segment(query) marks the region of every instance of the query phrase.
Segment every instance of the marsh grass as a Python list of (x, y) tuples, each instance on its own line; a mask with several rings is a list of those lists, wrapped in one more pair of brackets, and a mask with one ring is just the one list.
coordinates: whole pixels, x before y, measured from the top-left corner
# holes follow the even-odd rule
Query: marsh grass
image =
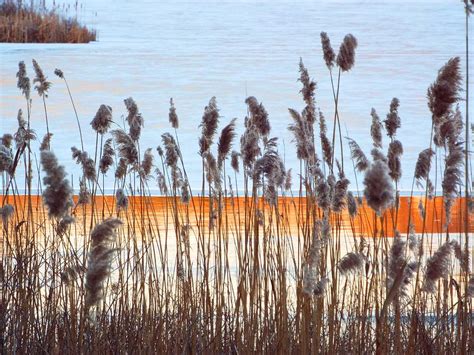
[[(280, 155), (277, 138), (272, 137), (269, 117), (263, 105), (253, 96), (246, 99), (248, 114), (240, 144), (236, 139), (235, 120), (221, 123), (217, 100), (212, 97), (203, 112), (198, 150), (202, 166), (201, 191), (191, 190), (179, 141), (179, 106), (170, 100), (171, 132), (163, 132), (161, 146), (145, 149), (139, 145), (144, 120), (134, 99), (125, 99), (126, 125), (108, 131), (114, 120), (110, 106), (101, 105), (91, 123), (97, 139), (92, 155), (82, 148), (72, 148), (72, 158), (83, 168), (78, 196), (74, 196), (66, 173), (54, 155), (54, 135), (42, 147), (40, 165), (33, 169), (31, 142), (36, 136), (30, 125), (31, 110), (30, 83), (24, 62), (19, 64), (18, 86), (26, 100), (27, 117), (19, 116), (19, 131), (3, 135), (0, 155), (3, 189), (2, 210), (0, 348), (2, 353), (156, 353), (402, 353), (467, 353), (473, 350), (472, 306), (473, 284), (468, 250), (461, 241), (464, 221), (473, 219), (464, 213), (467, 200), (459, 198), (462, 169), (459, 147), (463, 128), (456, 107), (459, 85), (448, 72), (459, 75), (459, 59), (453, 59), (442, 69), (430, 89), (430, 101), (433, 114), (433, 141), (427, 142), (430, 147), (420, 154), (413, 180), (423, 190), (423, 196), (400, 197), (396, 182), (400, 179), (403, 148), (395, 133), (400, 124), (397, 99), (392, 100), (385, 124), (389, 144), (384, 143), (382, 120), (372, 111), (373, 151), (365, 153), (354, 140), (349, 140), (354, 169), (365, 187), (362, 195), (351, 191), (343, 166), (334, 155), (335, 134), (340, 118), (337, 110), (338, 90), (334, 89), (335, 109), (331, 141), (322, 112), (315, 104), (315, 85), (302, 61), (299, 66), (303, 100), (303, 110), (290, 109), (290, 117), (301, 170), (292, 178)], [(353, 64), (354, 38), (345, 37), (337, 62), (346, 72)], [(31, 195), (31, 175), (42, 176), (41, 196)], [(115, 175), (113, 196), (104, 196), (104, 175)], [(157, 183), (163, 196), (152, 196), (150, 185)], [(19, 169), (25, 169), (25, 181), (15, 179)], [(444, 196), (431, 196), (440, 186)], [(238, 186), (237, 174), (243, 175), (243, 186)], [(335, 56), (328, 55), (326, 61), (334, 65)], [(467, 236), (472, 236), (472, 223), (468, 223)], [(22, 183), (27, 195), (18, 194)], [(448, 174), (455, 178), (442, 184)], [(45, 115), (48, 104), (42, 95)], [(46, 80), (37, 79), (40, 89)], [(55, 70), (61, 80), (65, 73)]]
[(88, 43), (96, 40), (96, 31), (78, 23), (77, 18), (61, 15), (57, 9), (47, 10), (43, 5), (32, 2), (28, 6), (25, 1), (15, 0), (7, 0), (0, 4), (0, 42), (21, 43)]

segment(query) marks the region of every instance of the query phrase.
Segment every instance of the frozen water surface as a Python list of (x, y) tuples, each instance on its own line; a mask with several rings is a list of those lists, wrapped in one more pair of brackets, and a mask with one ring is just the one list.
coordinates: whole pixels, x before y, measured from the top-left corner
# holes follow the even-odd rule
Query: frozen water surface
[[(451, 57), (464, 55), (464, 9), (460, 1), (231, 1), (169, 1), (81, 0), (82, 7), (78, 12), (79, 20), (98, 30), (98, 42), (89, 44), (0, 44), (0, 133), (16, 131), (16, 111), (26, 106), (16, 86), (17, 65), (21, 59), (27, 63), (30, 77), (34, 76), (30, 62), (35, 58), (53, 83), (47, 101), (51, 131), (55, 134), (52, 147), (75, 181), (81, 172), (70, 158), (70, 146), (80, 144), (74, 115), (64, 83), (52, 74), (55, 68), (61, 68), (67, 77), (76, 103), (89, 152), (93, 154), (95, 139), (89, 124), (101, 103), (112, 106), (115, 122), (122, 123), (121, 117), (126, 111), (122, 100), (132, 95), (146, 120), (140, 148), (157, 147), (161, 134), (170, 129), (168, 122), (169, 97), (174, 97), (180, 121), (179, 135), (192, 188), (199, 188), (201, 162), (197, 154), (198, 128), (204, 107), (212, 96), (217, 96), (222, 126), (236, 116), (240, 132), (246, 112), (245, 95), (253, 95), (263, 102), (270, 116), (273, 135), (280, 137), (280, 150), (286, 154), (286, 166), (298, 170), (292, 138), (287, 129), (290, 119), (287, 108), (303, 109), (303, 103), (299, 94), (298, 65), (300, 57), (319, 86), (316, 93), (317, 103), (329, 121), (334, 112), (328, 72), (323, 62), (319, 34), (322, 30), (328, 33), (336, 51), (345, 34), (353, 33), (359, 41), (354, 69), (341, 77), (340, 113), (344, 128), (367, 152), (371, 145), (369, 137), (370, 111), (374, 106), (383, 120), (393, 96), (399, 97), (402, 126), (398, 136), (404, 145), (402, 190), (410, 190), (414, 166), (418, 153), (429, 145), (431, 118), (426, 102), (426, 90), (435, 77), (439, 68)], [(34, 93), (32, 124), (41, 138), (46, 131), (41, 100)]]

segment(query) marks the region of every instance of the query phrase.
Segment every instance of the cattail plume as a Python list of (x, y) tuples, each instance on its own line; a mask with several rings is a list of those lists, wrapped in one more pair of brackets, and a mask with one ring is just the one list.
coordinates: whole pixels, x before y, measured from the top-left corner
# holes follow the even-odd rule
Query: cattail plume
[(354, 252), (350, 252), (340, 259), (337, 266), (340, 272), (344, 275), (355, 273), (361, 270), (365, 264), (365, 258), (362, 254)]
[(19, 109), (17, 117), (18, 125), (18, 129), (17, 131), (14, 135), (14, 137), (17, 147), (21, 147), (22, 145), (26, 144), (32, 140), (36, 140), (36, 134), (34, 130), (30, 128), (29, 130), (28, 125), (26, 121), (23, 116), (23, 110)]
[(363, 172), (368, 168), (370, 163), (365, 154), (361, 148), (356, 141), (348, 137), (345, 138), (348, 139), (352, 159), (355, 161), (355, 167), (358, 172)]
[(112, 258), (114, 250), (112, 246), (115, 241), (116, 237), (115, 229), (123, 223), (119, 219), (111, 218), (95, 226), (91, 233), (91, 243), (88, 260), (85, 284), (86, 293), (85, 298), (85, 306), (87, 310), (96, 305), (103, 298), (104, 284), (105, 280), (109, 277)]
[(64, 74), (62, 70), (57, 68), (54, 70), (54, 74), (60, 78), (60, 79), (64, 79)]
[(351, 218), (353, 218), (357, 216), (358, 211), (358, 207), (357, 202), (351, 190), (347, 194), (347, 205), (349, 214)]
[(47, 150), (49, 150), (51, 139), (53, 135), (52, 133), (46, 133), (40, 145), (40, 151)]
[(313, 295), (318, 283), (318, 270), (320, 259), (320, 253), (323, 246), (321, 239), (321, 226), (319, 221), (314, 226), (313, 233), (312, 242), (307, 255), (303, 268), (303, 291), (309, 296)]
[(376, 160), (366, 172), (364, 180), (365, 189), (364, 190), (364, 195), (368, 204), (378, 215), (382, 215), (385, 209), (391, 206), (394, 200), (394, 193), (393, 184), (389, 175), (389, 169), (387, 164), (381, 160)]
[(162, 195), (167, 195), (168, 191), (168, 190), (165, 177), (163, 173), (158, 169), (160, 168), (156, 168), (157, 180), (158, 186)]
[(99, 169), (102, 174), (106, 174), (112, 164), (113, 164), (114, 160), (113, 158), (115, 154), (114, 150), (112, 146), (112, 138), (108, 138), (104, 144), (102, 157), (101, 158), (99, 164)]
[(169, 117), (169, 121), (172, 127), (176, 129), (179, 128), (179, 120), (177, 115), (176, 110), (173, 99), (171, 97), (170, 100)]
[(403, 148), (402, 143), (398, 140), (393, 140), (389, 145), (387, 157), (388, 161), (388, 166), (390, 170), (389, 174), (391, 178), (395, 181), (399, 181), (402, 175), (401, 162), (400, 158), (403, 153)]
[(21, 61), (18, 63), (19, 69), (16, 75), (18, 79), (17, 83), (17, 87), (21, 90), (26, 99), (29, 100), (30, 97), (31, 85), (29, 77), (27, 75), (25, 62)]
[(331, 45), (329, 37), (326, 32), (321, 32), (320, 34), (323, 53), (324, 59), (327, 67), (330, 69), (334, 66), (336, 57), (335, 53)]
[(240, 140), (241, 150), (241, 154), (243, 166), (248, 170), (252, 170), (251, 169), (257, 158), (261, 153), (261, 151), (258, 143), (259, 141), (259, 135), (257, 130), (250, 122)]
[(6, 204), (2, 207), (0, 207), (0, 217), (4, 225), (5, 225), (9, 222), (8, 221), (13, 214), (14, 212), (14, 206), (10, 204)]
[(432, 293), (436, 291), (436, 285), (437, 281), (441, 278), (447, 278), (449, 273), (450, 261), (452, 250), (452, 246), (449, 241), (441, 245), (438, 249), (427, 261), (423, 284), (423, 289), (425, 292)]
[(310, 77), (307, 69), (304, 65), (302, 59), (300, 58), (299, 68), (300, 76), (299, 80), (303, 85), (303, 87), (300, 92), (301, 92), (306, 105), (303, 116), (305, 117), (307, 122), (312, 125), (315, 121), (316, 117), (315, 116), (315, 106), (314, 97), (316, 88), (316, 84)]
[(320, 110), (319, 114), (320, 136), (321, 142), (324, 161), (330, 166), (332, 164), (333, 148), (330, 141), (327, 136), (327, 129), (326, 122), (324, 116)]
[(375, 109), (373, 108), (372, 107), (371, 114), (372, 118), (371, 131), (370, 129), (372, 140), (373, 138), (373, 143), (374, 147), (378, 148), (382, 148), (382, 125), (379, 117)]
[(228, 125), (223, 128), (219, 139), (218, 146), (218, 168), (221, 169), (224, 161), (229, 153), (232, 146), (232, 142), (235, 137), (235, 124), (236, 118), (234, 118)]
[(95, 164), (94, 160), (89, 157), (87, 152), (83, 151), (80, 150), (75, 147), (71, 147), (72, 155), (73, 159), (76, 160), (76, 164), (81, 164), (83, 171), (84, 177), (89, 180), (93, 182), (96, 178), (96, 175)]
[(428, 148), (420, 152), (416, 163), (414, 176), (417, 181), (418, 185), (422, 180), (428, 180), (431, 167), (431, 160), (435, 153), (431, 148)]
[(443, 196), (445, 207), (447, 224), (449, 223), (451, 215), (451, 210), (454, 200), (458, 194), (458, 192), (463, 183), (462, 179), (463, 173), (463, 159), (464, 157), (463, 142), (455, 144), (450, 144), (445, 162), (445, 169), (442, 182)]
[(213, 138), (217, 130), (219, 119), (219, 111), (217, 105), (216, 98), (212, 97), (209, 102), (208, 106), (205, 107), (203, 116), (202, 117), (202, 121), (200, 125), (202, 133), (199, 141), (200, 149), (200, 154), (203, 155), (207, 151), (208, 151), (213, 142)]
[(43, 200), (48, 209), (49, 216), (52, 217), (60, 218), (67, 214), (68, 209), (71, 205), (72, 191), (68, 181), (63, 166), (59, 165), (56, 157), (54, 153), (50, 151), (45, 150), (41, 152), (41, 159), (40, 157), (41, 164), (46, 175), (43, 179), (43, 183), (45, 187), (43, 194)]
[(101, 134), (105, 134), (108, 130), (109, 129), (112, 122), (112, 109), (110, 106), (102, 104), (99, 108), (94, 118), (91, 122), (92, 127), (97, 133)]
[(128, 164), (127, 159), (123, 158), (120, 158), (115, 171), (115, 176), (117, 179), (121, 179), (125, 177), (127, 173)]
[(351, 34), (347, 34), (344, 38), (341, 44), (337, 58), (337, 63), (341, 70), (344, 72), (351, 70), (354, 65), (355, 61), (355, 50), (358, 44), (356, 38)]
[(335, 212), (341, 212), (345, 208), (347, 191), (350, 181), (346, 178), (344, 173), (338, 160), (336, 160), (337, 165), (339, 173), (339, 178), (336, 182), (332, 199), (332, 210)]
[(253, 96), (249, 96), (245, 101), (248, 106), (249, 111), (251, 116), (250, 117), (253, 123), (261, 136), (267, 136), (269, 133), (271, 128), (270, 123), (268, 118), (268, 114), (262, 103), (258, 103), (257, 99)]
[(135, 144), (133, 138), (122, 130), (118, 129), (119, 130), (112, 130), (111, 133), (115, 140), (118, 150), (118, 154), (120, 158), (124, 158), (129, 164), (133, 164), (138, 163), (138, 152)]
[(460, 98), (459, 93), (461, 89), (462, 81), (460, 66), (460, 58), (458, 57), (451, 58), (439, 71), (437, 78), (433, 84), (429, 87), (427, 95), (428, 97), (428, 106), (432, 113), (435, 126), (439, 124), (445, 115), (449, 112), (451, 105), (458, 101)]
[(237, 173), (239, 173), (239, 161), (240, 153), (239, 153), (236, 151), (232, 151), (231, 156), (231, 166), (233, 170)]
[(0, 139), (1, 144), (2, 144), (8, 148), (10, 149), (12, 148), (13, 136), (12, 134), (6, 133)]
[(384, 121), (387, 134), (390, 138), (393, 138), (396, 134), (397, 129), (401, 127), (401, 120), (398, 114), (398, 110), (399, 106), (400, 103), (398, 98), (393, 98), (390, 105), (390, 110), (385, 121)]
[(32, 59), (33, 66), (36, 76), (32, 82), (36, 84), (34, 89), (38, 92), (39, 96), (43, 96), (47, 97), (47, 93), (49, 89), (51, 86), (51, 82), (47, 81), (47, 78), (44, 74), (41, 68), (35, 59)]
[(144, 120), (141, 114), (138, 110), (138, 106), (132, 97), (130, 97), (126, 99), (125, 98), (124, 103), (128, 112), (127, 119), (129, 126), (129, 135), (131, 139), (135, 142), (139, 140), (141, 134), (141, 130), (144, 125)]
[(167, 166), (172, 167), (172, 168), (177, 166), (178, 161), (180, 154), (179, 156), (179, 151), (178, 147), (174, 138), (171, 134), (167, 133), (165, 133), (161, 136), (162, 138), (163, 145), (165, 149), (165, 162)]
[(128, 208), (129, 202), (128, 197), (125, 192), (124, 189), (121, 188), (117, 189), (117, 190), (115, 194), (116, 202), (116, 207), (117, 211), (124, 210), (125, 210)]
[(13, 165), (13, 155), (11, 149), (7, 148), (4, 144), (0, 144), (0, 173), (4, 171), (8, 173), (12, 173)]
[(294, 140), (293, 140), (296, 144), (296, 150), (297, 158), (303, 160), (311, 160), (315, 154), (314, 149), (314, 145), (312, 137), (313, 135), (312, 126), (295, 110), (289, 109), (290, 114), (294, 122), (288, 126), (288, 130), (292, 132), (294, 136)]
[(139, 170), (141, 178), (144, 179), (148, 178), (150, 176), (153, 165), (153, 161), (154, 159), (152, 151), (152, 148), (148, 148), (144, 153), (144, 156), (140, 166), (140, 170)]

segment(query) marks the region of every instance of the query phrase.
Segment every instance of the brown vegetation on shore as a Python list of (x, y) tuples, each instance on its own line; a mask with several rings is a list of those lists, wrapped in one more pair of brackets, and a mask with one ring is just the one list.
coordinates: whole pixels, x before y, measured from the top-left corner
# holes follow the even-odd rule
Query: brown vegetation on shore
[(21, 5), (20, 1), (8, 0), (0, 5), (0, 42), (23, 43), (87, 43), (96, 40), (96, 32), (81, 24), (75, 18), (67, 18), (59, 14), (54, 10), (48, 10), (44, 9), (39, 6), (33, 6)]

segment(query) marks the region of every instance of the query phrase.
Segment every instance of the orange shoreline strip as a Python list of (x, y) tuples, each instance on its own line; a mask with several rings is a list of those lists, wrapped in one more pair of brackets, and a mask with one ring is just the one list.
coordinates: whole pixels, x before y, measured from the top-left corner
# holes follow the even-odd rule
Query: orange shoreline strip
[[(395, 220), (395, 208), (386, 211), (384, 218), (384, 230), (386, 235), (393, 235), (394, 227), (402, 233), (406, 233), (409, 229), (408, 224), (409, 216), (411, 212), (411, 223), (414, 227), (416, 233), (421, 233), (423, 229), (423, 221), (418, 208), (420, 200), (426, 207), (426, 218), (424, 228), (425, 233), (441, 233), (446, 231), (446, 219), (442, 196), (426, 200), (422, 197), (400, 197), (397, 220)], [(159, 219), (165, 216), (166, 210), (170, 211), (174, 203), (174, 197), (156, 196), (149, 197), (129, 197), (129, 209), (127, 213), (135, 213), (146, 212), (151, 216), (155, 215)], [(361, 233), (372, 235), (374, 228), (374, 220), (376, 220), (378, 231), (381, 227), (380, 220), (364, 202), (359, 208), (358, 214), (353, 220), (349, 216), (347, 210), (342, 212), (340, 221), (341, 227), (349, 230), (353, 228), (357, 234)], [(278, 197), (278, 212), (286, 218), (291, 226), (296, 226), (298, 218), (298, 211), (302, 211), (301, 218), (305, 217), (307, 202), (307, 198), (289, 197)], [(453, 203), (450, 222), (448, 226), (449, 232), (460, 233), (465, 231), (464, 215), (466, 198), (459, 198)], [(209, 198), (194, 197), (186, 207), (177, 196), (176, 201), (182, 214), (186, 209), (192, 217), (195, 209), (197, 214), (201, 214), (201, 205), (204, 213), (209, 211)], [(226, 215), (231, 215), (239, 210), (242, 222), (244, 218), (245, 197), (229, 198), (223, 199)], [(105, 216), (116, 214), (114, 205), (116, 199), (112, 196), (96, 196), (94, 203), (96, 211), (105, 211)], [(18, 212), (26, 210), (28, 198), (25, 194), (20, 196), (8, 196), (6, 202), (15, 206)], [(38, 217), (46, 216), (46, 211), (41, 204), (41, 195), (32, 195), (31, 200), (34, 214)], [(468, 233), (474, 233), (474, 219), (468, 215)], [(263, 199), (259, 197), (258, 206), (261, 210), (270, 211), (269, 205), (263, 203)], [(81, 213), (90, 214), (92, 205), (78, 207)], [(77, 201), (77, 196), (74, 196), (74, 201)], [(250, 197), (247, 203), (251, 203)]]

